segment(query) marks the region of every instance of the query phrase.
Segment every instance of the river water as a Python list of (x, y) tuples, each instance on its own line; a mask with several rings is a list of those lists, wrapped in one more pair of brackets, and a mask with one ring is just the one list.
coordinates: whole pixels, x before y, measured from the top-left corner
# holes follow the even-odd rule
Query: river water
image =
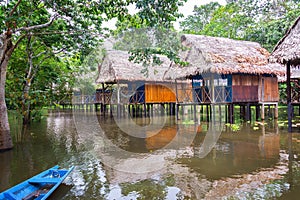
[(26, 129), (25, 133), (20, 135), (20, 129), (17, 121), (12, 117), (10, 123), (15, 145), (13, 150), (0, 153), (0, 192), (40, 172), (57, 164), (65, 168), (75, 165), (75, 169), (50, 199), (182, 199), (296, 199), (300, 194), (300, 169), (299, 165), (300, 141), (299, 129), (295, 128), (293, 134), (287, 134), (286, 121), (249, 122), (243, 123), (236, 127), (231, 127), (220, 120), (209, 123), (183, 116), (180, 120), (175, 120), (175, 116), (164, 116), (137, 118), (124, 117), (120, 119), (109, 117), (98, 116), (94, 112), (78, 111), (51, 111), (48, 116), (40, 122), (34, 122)]

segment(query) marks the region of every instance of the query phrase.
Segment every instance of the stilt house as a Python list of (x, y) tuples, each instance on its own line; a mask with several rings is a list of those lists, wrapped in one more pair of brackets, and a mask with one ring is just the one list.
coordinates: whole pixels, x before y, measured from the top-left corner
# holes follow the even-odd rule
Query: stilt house
[[(178, 102), (183, 104), (188, 103), (206, 104), (223, 103), (250, 103), (254, 104), (277, 103), (279, 99), (277, 76), (285, 73), (278, 64), (272, 64), (268, 63), (269, 52), (257, 43), (253, 42), (234, 40), (226, 38), (222, 38), (197, 35), (182, 35), (182, 44), (187, 47), (187, 51), (183, 52), (183, 58), (191, 64), (187, 67), (182, 69), (182, 77), (188, 77), (192, 82), (193, 94), (191, 99), (187, 98), (183, 101), (178, 100)], [(177, 91), (186, 89), (177, 83)], [(182, 91), (180, 93), (186, 93)]]
[[(141, 64), (134, 63), (129, 60), (129, 53), (122, 51), (112, 50), (107, 52), (104, 60), (99, 67), (99, 73), (96, 82), (104, 87), (98, 93), (98, 99), (102, 102), (106, 104), (143, 104), (176, 103), (175, 89), (172, 80), (175, 75), (173, 71), (170, 68), (172, 64), (167, 58), (163, 57), (160, 58), (163, 63), (161, 65), (145, 67)], [(108, 86), (114, 89), (115, 92), (111, 93), (112, 90), (106, 91)], [(109, 99), (105, 101), (101, 101), (101, 99)], [(164, 78), (168, 76), (168, 80)]]
[(300, 15), (289, 29), (282, 39), (278, 42), (273, 51), (270, 57), (270, 61), (271, 63), (276, 62), (281, 64), (286, 65), (286, 71), (287, 93), (288, 115), (288, 129), (291, 133), (292, 129), (292, 90), (298, 90), (297, 86), (293, 88), (291, 86), (291, 67), (297, 70), (298, 69), (299, 71), (300, 61), (300, 44), (299, 46), (300, 40)]

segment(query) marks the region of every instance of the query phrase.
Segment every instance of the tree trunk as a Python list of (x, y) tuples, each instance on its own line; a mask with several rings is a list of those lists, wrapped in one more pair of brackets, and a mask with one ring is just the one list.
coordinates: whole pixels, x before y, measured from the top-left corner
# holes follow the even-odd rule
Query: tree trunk
[(10, 37), (4, 34), (0, 36), (0, 151), (10, 149), (14, 146), (13, 145), (10, 133), (10, 129), (8, 120), (8, 116), (6, 104), (5, 99), (5, 88), (6, 76), (8, 61), (11, 54), (10, 50), (11, 50), (12, 46)]
[(23, 92), (22, 107), (23, 122), (23, 126), (24, 125), (30, 124), (30, 101), (29, 96), (30, 84), (28, 80), (26, 80), (26, 81)]

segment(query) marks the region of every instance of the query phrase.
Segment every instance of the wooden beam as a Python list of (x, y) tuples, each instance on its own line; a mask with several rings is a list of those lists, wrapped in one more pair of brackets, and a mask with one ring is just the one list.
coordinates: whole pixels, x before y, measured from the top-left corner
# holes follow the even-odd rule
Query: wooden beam
[(291, 72), (290, 65), (290, 61), (288, 61), (286, 67), (287, 83), (287, 97), (288, 113), (288, 132), (292, 132), (292, 112), (291, 95), (291, 82), (290, 78)]
[(274, 119), (278, 119), (278, 103), (276, 103), (275, 106), (275, 110), (274, 113), (275, 111), (274, 115)]
[(261, 110), (261, 120), (264, 120), (265, 118), (265, 110), (264, 103), (262, 103)]

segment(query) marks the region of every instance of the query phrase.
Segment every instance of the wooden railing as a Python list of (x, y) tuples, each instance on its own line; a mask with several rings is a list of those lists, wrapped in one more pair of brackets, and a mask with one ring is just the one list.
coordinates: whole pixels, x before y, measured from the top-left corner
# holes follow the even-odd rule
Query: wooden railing
[[(223, 86), (217, 86), (213, 88), (202, 86), (204, 87), (200, 87), (191, 89), (179, 89), (177, 93), (181, 95), (177, 97), (177, 102), (180, 103), (227, 103), (232, 101), (232, 91), (231, 87)], [(212, 96), (213, 92), (215, 94)]]

